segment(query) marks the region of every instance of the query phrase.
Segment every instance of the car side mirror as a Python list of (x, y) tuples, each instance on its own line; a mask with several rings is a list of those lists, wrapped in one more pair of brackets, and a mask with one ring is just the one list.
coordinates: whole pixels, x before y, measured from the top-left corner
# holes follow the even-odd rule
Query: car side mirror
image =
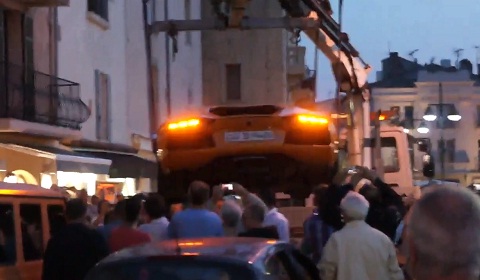
[(428, 178), (433, 178), (435, 175), (435, 165), (433, 157), (429, 154), (425, 154), (423, 157), (423, 169), (422, 171), (424, 176)]

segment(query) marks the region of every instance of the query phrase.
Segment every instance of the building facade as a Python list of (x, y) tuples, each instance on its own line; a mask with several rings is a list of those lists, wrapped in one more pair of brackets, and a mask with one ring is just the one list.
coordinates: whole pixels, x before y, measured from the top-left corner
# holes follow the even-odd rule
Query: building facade
[[(204, 105), (243, 104), (251, 105), (260, 104), (280, 104), (288, 101), (288, 91), (287, 74), (289, 54), (296, 59), (298, 55), (294, 52), (289, 52), (289, 32), (283, 29), (271, 29), (267, 30), (246, 30), (206, 31), (202, 32), (203, 90), (203, 101)], [(247, 16), (260, 18), (281, 17), (285, 14), (278, 1), (250, 1), (245, 12)], [(210, 1), (202, 1), (202, 19), (210, 19), (215, 16)], [(304, 77), (305, 67), (305, 62), (293, 60), (296, 64), (301, 65), (301, 76)]]
[[(452, 179), (457, 180), (465, 184), (470, 184), (480, 180), (480, 89), (480, 79), (472, 71), (473, 65), (467, 60), (461, 60), (459, 68), (455, 67), (447, 60), (442, 60), (441, 65), (431, 64), (422, 65), (399, 57), (397, 53), (393, 53), (383, 61), (383, 68), (378, 81), (372, 84), (373, 105), (371, 110), (388, 110), (396, 106), (400, 112), (402, 123), (408, 133), (417, 138), (425, 138), (430, 142), (432, 153), (436, 163), (436, 178)], [(445, 175), (442, 175), (440, 157), (442, 141), (441, 140), (443, 135)], [(433, 114), (437, 116), (436, 121), (424, 121), (423, 116), (427, 114)], [(458, 114), (462, 117), (459, 121), (452, 121), (448, 119), (448, 115)], [(416, 157), (415, 166), (421, 170), (421, 157)], [(428, 128), (428, 132), (424, 129), (423, 134), (418, 131), (419, 126)], [(442, 106), (442, 113), (439, 112)]]
[[(193, 108), (197, 108), (202, 105), (202, 58), (201, 31), (181, 31), (176, 37), (171, 37), (164, 33), (152, 34), (152, 60), (151, 64), (152, 70), (154, 91), (157, 97), (158, 117), (157, 123), (160, 125), (168, 119), (181, 117), (187, 113)], [(203, 1), (193, 0), (149, 0), (149, 24), (155, 21), (176, 20), (189, 20), (200, 19), (201, 15), (201, 6)]]
[[(88, 194), (93, 194), (102, 188), (121, 190), (129, 196), (138, 191), (151, 191), (156, 179), (156, 165), (150, 137), (148, 101), (147, 72), (143, 18), (143, 7), (141, 1), (117, 1), (102, 0), (98, 1), (72, 1), (68, 7), (58, 9), (59, 36), (58, 41), (58, 71), (65, 77), (76, 80), (81, 86), (80, 94), (92, 115), (81, 125), (82, 138), (74, 140), (66, 139), (62, 142), (77, 152), (111, 160), (112, 164), (109, 172), (106, 176), (94, 175), (83, 176), (82, 182), (88, 185)], [(58, 184), (69, 186), (72, 180), (66, 178)], [(71, 176), (78, 181), (79, 176)]]
[(0, 81), (0, 181), (9, 182), (30, 183), (48, 188), (57, 181), (60, 172), (69, 171), (78, 172), (82, 170), (99, 173), (108, 173), (111, 161), (76, 153), (67, 149), (62, 149), (60, 142), (63, 139), (81, 139), (81, 126), (90, 116), (89, 108), (80, 98), (80, 85), (75, 79), (67, 80), (58, 73), (57, 46), (57, 6), (68, 7), (69, 0), (50, 1), (0, 1), (0, 54), (1, 58)]

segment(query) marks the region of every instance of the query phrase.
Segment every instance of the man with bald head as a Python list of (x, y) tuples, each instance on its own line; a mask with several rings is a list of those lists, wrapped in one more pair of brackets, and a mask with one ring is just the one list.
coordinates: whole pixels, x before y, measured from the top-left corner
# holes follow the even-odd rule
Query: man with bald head
[(442, 280), (458, 279), (465, 280), (480, 280), (480, 199), (467, 189), (460, 187), (434, 186), (427, 192), (414, 204), (407, 230), (407, 239), (409, 251), (409, 257), (407, 265), (408, 272), (415, 280), (425, 280), (429, 279)]
[(224, 236), (222, 221), (218, 215), (208, 210), (206, 205), (209, 199), (210, 192), (210, 188), (206, 183), (199, 181), (195, 181), (190, 184), (188, 192), (190, 203), (190, 207), (177, 213), (173, 216), (168, 228), (168, 238), (193, 238), (216, 237)]

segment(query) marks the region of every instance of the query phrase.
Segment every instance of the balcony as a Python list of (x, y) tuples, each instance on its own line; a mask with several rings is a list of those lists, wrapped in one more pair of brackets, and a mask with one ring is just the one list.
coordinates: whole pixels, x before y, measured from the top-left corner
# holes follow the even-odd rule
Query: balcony
[(69, 137), (76, 138), (80, 136), (81, 124), (85, 122), (90, 116), (90, 110), (85, 103), (83, 103), (79, 96), (80, 84), (35, 71), (27, 69), (21, 66), (5, 63), (0, 63), (0, 132), (17, 132), (62, 138)]
[(70, 2), (70, 0), (0, 0), (0, 6), (4, 7), (8, 9), (16, 10), (20, 11), (24, 11), (29, 8), (36, 7), (52, 7), (69, 6)]

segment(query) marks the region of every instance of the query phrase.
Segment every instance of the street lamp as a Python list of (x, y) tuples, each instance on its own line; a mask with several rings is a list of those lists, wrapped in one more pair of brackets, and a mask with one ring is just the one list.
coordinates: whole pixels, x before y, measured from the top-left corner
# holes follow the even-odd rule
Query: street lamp
[[(426, 111), (423, 117), (424, 120), (429, 122), (434, 121), (438, 118), (437, 117), (432, 107), (434, 106), (429, 106)], [(458, 113), (458, 112), (454, 106), (451, 110), (449, 110), (447, 117), (448, 120), (453, 121), (460, 121), (462, 117)], [(436, 104), (439, 106), (438, 107), (442, 107), (446, 104), (439, 103), (441, 104)], [(442, 111), (443, 107), (439, 110)]]
[[(441, 178), (444, 179), (445, 175), (445, 145), (444, 136), (445, 122), (444, 107), (445, 105), (443, 101), (443, 87), (442, 83), (439, 83), (438, 93), (439, 97), (439, 104), (434, 104), (438, 109), (439, 116), (435, 115), (431, 104), (428, 108), (423, 117), (424, 121), (435, 121), (438, 116), (440, 123), (440, 138), (439, 149), (441, 168)], [(461, 117), (455, 107), (451, 108), (450, 109), (447, 116), (447, 119), (454, 122), (460, 121)], [(417, 130), (420, 133), (428, 133), (428, 129), (425, 124), (421, 124)]]
[(416, 130), (418, 133), (425, 134), (429, 132), (429, 129), (425, 122), (421, 119), (412, 119), (408, 120), (403, 120), (398, 124), (403, 127), (403, 132), (409, 134), (414, 127), (414, 123), (416, 122), (420, 122), (420, 124), (417, 128)]
[(427, 109), (427, 110), (424, 115), (423, 118), (426, 121), (434, 121), (438, 118), (437, 117), (434, 113), (432, 107), (429, 106)]
[(456, 122), (461, 120), (462, 117), (458, 113), (457, 109), (454, 107), (453, 106), (452, 110), (448, 116), (447, 115), (448, 120)]
[(429, 133), (429, 128), (427, 127), (425, 122), (423, 121), (422, 121), (417, 129), (417, 132), (421, 134), (425, 134)]

